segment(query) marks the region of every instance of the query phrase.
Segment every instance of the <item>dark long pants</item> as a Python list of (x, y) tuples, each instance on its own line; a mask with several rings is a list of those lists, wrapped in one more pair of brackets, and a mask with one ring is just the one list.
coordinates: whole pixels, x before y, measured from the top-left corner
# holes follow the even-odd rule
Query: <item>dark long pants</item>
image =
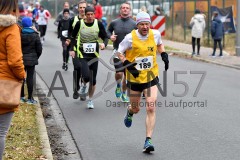
[[(35, 66), (25, 66), (25, 70), (27, 75), (26, 80), (28, 92), (28, 99), (32, 99), (34, 97), (32, 96), (33, 90), (33, 83), (34, 79), (33, 81), (35, 70)], [(25, 83), (24, 81), (22, 86), (21, 93), (21, 97), (24, 97), (24, 83)]]
[(70, 46), (68, 46), (65, 44), (65, 40), (62, 40), (63, 54), (62, 52), (63, 58), (63, 62), (68, 63), (69, 58), (69, 54)]
[(215, 55), (216, 50), (217, 46), (217, 42), (218, 43), (220, 51), (219, 57), (220, 56), (222, 56), (222, 44), (221, 43), (222, 39), (215, 39), (214, 42), (213, 54), (211, 55)]
[(80, 85), (81, 71), (81, 66), (79, 58), (76, 56), (73, 58), (72, 57), (73, 67), (74, 65), (73, 78), (73, 91), (78, 91), (80, 89)]
[(40, 37), (44, 37), (46, 33), (47, 27), (47, 25), (39, 25)]
[(195, 43), (197, 39), (197, 54), (199, 54), (200, 50), (200, 38), (198, 38), (192, 37), (192, 47), (194, 54), (195, 52), (195, 47), (196, 43)]

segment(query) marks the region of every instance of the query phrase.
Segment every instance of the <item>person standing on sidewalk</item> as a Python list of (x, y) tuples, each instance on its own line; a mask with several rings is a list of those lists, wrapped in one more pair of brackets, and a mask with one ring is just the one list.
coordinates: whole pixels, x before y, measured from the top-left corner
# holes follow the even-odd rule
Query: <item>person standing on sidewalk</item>
[[(129, 88), (130, 105), (127, 109), (127, 113), (124, 119), (124, 123), (126, 127), (131, 127), (132, 123), (133, 114), (137, 114), (140, 110), (140, 106), (141, 94), (144, 93), (146, 97), (146, 110), (147, 114), (146, 119), (146, 138), (145, 143), (142, 151), (148, 153), (155, 150), (151, 140), (155, 124), (156, 114), (155, 114), (157, 94), (158, 90), (157, 85), (159, 83), (158, 76), (157, 52), (161, 54), (162, 59), (165, 64), (165, 70), (168, 70), (169, 66), (168, 54), (165, 51), (163, 43), (162, 45), (161, 35), (158, 30), (150, 29), (151, 20), (149, 14), (145, 12), (139, 12), (136, 17), (137, 30), (133, 30), (130, 34), (126, 35), (122, 42), (119, 44), (118, 53), (118, 57), (123, 63), (126, 68), (127, 87)], [(125, 51), (127, 53), (124, 55)]]
[(69, 16), (70, 16), (69, 9), (64, 9), (63, 12), (63, 16), (62, 20), (59, 21), (58, 26), (58, 39), (59, 37), (62, 43), (63, 52), (62, 50), (63, 62), (62, 69), (66, 71), (68, 70), (69, 51), (70, 47), (68, 43), (66, 43), (68, 38), (68, 32), (70, 19)]
[[(74, 90), (73, 97), (74, 99), (78, 99), (79, 98), (79, 94), (78, 92), (80, 88), (81, 69), (81, 64), (80, 66), (79, 58), (76, 56), (72, 57), (72, 59), (74, 68), (73, 75), (73, 92)], [(68, 32), (69, 37), (66, 42), (67, 43), (70, 45), (71, 40), (71, 36), (74, 28), (77, 22), (81, 21), (80, 20), (85, 18), (85, 9), (87, 6), (87, 2), (85, 0), (81, 0), (78, 4), (78, 10), (79, 14), (70, 19), (70, 22)], [(85, 100), (84, 97), (80, 100)], [(78, 37), (78, 35), (77, 34), (76, 41)], [(76, 51), (76, 48), (73, 50)], [(84, 88), (87, 86), (83, 87)]]
[[(26, 75), (24, 69), (22, 57), (21, 44), (20, 29), (17, 24), (18, 8), (18, 0), (0, 0), (0, 67), (0, 79), (5, 80), (10, 80), (19, 82), (24, 80)], [(11, 122), (14, 112), (18, 109), (18, 105), (14, 108), (10, 109), (4, 108), (0, 105), (0, 160), (2, 160), (5, 146), (6, 135), (7, 135)]]
[(197, 55), (199, 56), (200, 54), (200, 42), (204, 32), (206, 26), (205, 22), (205, 18), (203, 14), (202, 15), (199, 9), (196, 9), (195, 11), (195, 15), (191, 18), (190, 25), (192, 28), (191, 35), (192, 33), (192, 48), (193, 50), (192, 55), (195, 55), (196, 54), (195, 51), (195, 43), (197, 39)]
[[(110, 24), (107, 31), (108, 31), (108, 35), (109, 39), (113, 42), (113, 49), (114, 47), (113, 54), (114, 54), (117, 49), (118, 51), (119, 44), (124, 38), (129, 33), (136, 28), (136, 22), (132, 19), (130, 17), (131, 8), (130, 3), (125, 2), (125, 3), (122, 4), (120, 8), (120, 18), (113, 20)], [(117, 85), (115, 92), (116, 97), (121, 99), (124, 102), (129, 102), (126, 91), (127, 90), (125, 73), (125, 69), (123, 69), (123, 65), (122, 63), (116, 55), (113, 55), (113, 60), (115, 69), (116, 69), (115, 78)]]
[(214, 43), (213, 52), (211, 56), (214, 57), (215, 57), (216, 47), (217, 49), (217, 44), (218, 44), (220, 49), (220, 53), (219, 56), (221, 57), (223, 56), (222, 49), (223, 51), (222, 46), (222, 40), (224, 33), (224, 29), (222, 21), (218, 18), (218, 12), (216, 11), (214, 12), (213, 13), (213, 19), (211, 25), (211, 34), (214, 41)]
[(26, 17), (22, 19), (22, 24), (23, 28), (21, 32), (21, 41), (23, 57), (24, 67), (27, 74), (26, 83), (27, 81), (28, 94), (28, 98), (29, 99), (25, 100), (24, 95), (24, 81), (23, 83), (21, 93), (21, 102), (26, 102), (29, 104), (36, 104), (37, 102), (33, 97), (33, 85), (35, 69), (35, 65), (38, 65), (38, 60), (42, 53), (42, 45), (40, 41), (39, 35), (32, 27), (32, 22), (31, 18), (27, 17)]
[[(83, 83), (86, 83), (90, 82), (89, 86), (89, 90), (88, 93), (89, 99), (87, 103), (87, 108), (89, 109), (93, 109), (94, 107), (92, 100), (96, 87), (96, 79), (98, 68), (99, 48), (103, 50), (107, 46), (108, 42), (108, 39), (107, 34), (104, 27), (101, 22), (94, 18), (94, 13), (95, 11), (93, 7), (89, 6), (85, 8), (85, 14), (86, 18), (79, 21), (74, 28), (72, 35), (71, 42), (72, 40), (71, 47), (71, 51), (70, 55), (78, 57), (81, 65), (81, 73), (83, 81)], [(85, 84), (81, 90), (83, 92), (79, 95), (87, 95), (86, 92), (86, 86)], [(98, 40), (99, 36), (103, 41), (103, 45), (98, 43)], [(77, 51), (77, 55), (74, 54), (76, 53), (72, 50), (75, 45)], [(78, 36), (77, 43), (76, 41), (76, 37)]]

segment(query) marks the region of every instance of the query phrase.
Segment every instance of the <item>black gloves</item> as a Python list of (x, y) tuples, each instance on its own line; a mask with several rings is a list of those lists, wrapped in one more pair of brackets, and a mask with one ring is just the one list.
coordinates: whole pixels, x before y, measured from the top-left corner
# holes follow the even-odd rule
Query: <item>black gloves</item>
[(125, 60), (123, 64), (124, 67), (125, 65), (128, 70), (133, 76), (133, 77), (137, 78), (139, 76), (140, 72), (134, 67), (137, 63), (132, 63), (127, 60)]
[(169, 65), (168, 54), (166, 52), (162, 52), (161, 55), (163, 62), (164, 60), (165, 66), (165, 71), (167, 71), (169, 67)]

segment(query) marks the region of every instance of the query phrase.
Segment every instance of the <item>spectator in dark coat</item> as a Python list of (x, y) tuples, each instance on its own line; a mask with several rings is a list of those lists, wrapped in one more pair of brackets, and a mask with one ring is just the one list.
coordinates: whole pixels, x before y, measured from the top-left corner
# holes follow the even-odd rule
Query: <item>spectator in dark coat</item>
[(24, 82), (23, 85), (21, 93), (21, 102), (26, 102), (29, 104), (35, 104), (38, 102), (37, 101), (33, 99), (33, 94), (32, 96), (33, 90), (33, 78), (35, 71), (35, 65), (38, 65), (38, 60), (42, 52), (42, 45), (40, 41), (40, 38), (38, 34), (32, 27), (32, 22), (31, 18), (27, 17), (24, 17), (22, 20), (22, 24), (23, 28), (21, 34), (21, 41), (22, 47), (23, 59), (25, 70), (27, 74), (26, 83), (27, 81), (28, 94), (28, 98), (29, 99), (25, 100), (24, 95)]
[(218, 12), (214, 12), (213, 14), (213, 18), (211, 28), (211, 34), (214, 41), (214, 43), (213, 54), (211, 56), (215, 57), (216, 47), (217, 49), (217, 44), (218, 44), (220, 49), (220, 53), (219, 56), (221, 57), (223, 56), (222, 51), (222, 46), (221, 42), (224, 34), (224, 29), (222, 21), (218, 18)]

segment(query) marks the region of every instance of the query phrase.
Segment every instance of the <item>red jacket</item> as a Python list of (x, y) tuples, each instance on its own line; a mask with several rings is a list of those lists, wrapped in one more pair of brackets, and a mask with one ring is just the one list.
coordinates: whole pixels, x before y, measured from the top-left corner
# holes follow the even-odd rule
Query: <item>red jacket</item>
[(98, 4), (94, 6), (95, 12), (95, 18), (99, 20), (101, 20), (102, 16), (102, 6)]

